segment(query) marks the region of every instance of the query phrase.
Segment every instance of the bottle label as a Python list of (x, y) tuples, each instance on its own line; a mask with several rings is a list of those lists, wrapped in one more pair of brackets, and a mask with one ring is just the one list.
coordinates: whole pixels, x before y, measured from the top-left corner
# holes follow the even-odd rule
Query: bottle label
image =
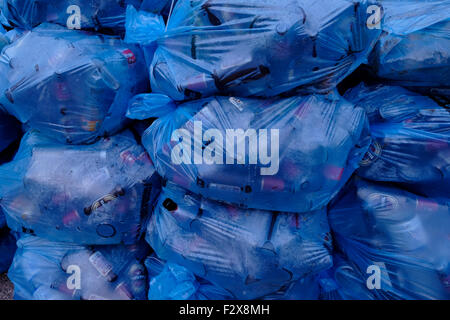
[(97, 251), (88, 258), (90, 262), (99, 273), (104, 277), (105, 277), (111, 272), (113, 268), (111, 264), (109, 264), (101, 253)]
[(216, 183), (210, 183), (209, 186), (210, 189), (213, 189), (221, 191), (238, 192), (242, 191), (241, 190), (241, 188), (237, 186), (228, 185)]

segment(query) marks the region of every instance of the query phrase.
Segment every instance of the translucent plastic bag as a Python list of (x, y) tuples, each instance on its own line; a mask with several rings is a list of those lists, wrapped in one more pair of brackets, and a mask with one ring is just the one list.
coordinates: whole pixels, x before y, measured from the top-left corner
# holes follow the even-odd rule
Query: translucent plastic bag
[(158, 257), (186, 268), (195, 274), (226, 290), (236, 299), (253, 299), (272, 294), (304, 277), (330, 268), (332, 264), (331, 251), (331, 239), (325, 210), (303, 213), (284, 213), (256, 210), (246, 210), (201, 198), (169, 183), (160, 196), (156, 209), (149, 222), (146, 238)]
[(368, 8), (373, 1), (325, 0), (282, 0), (278, 1), (260, 0), (196, 0), (177, 2), (166, 26), (155, 18), (141, 19), (133, 8), (127, 14), (127, 37), (135, 38), (129, 34), (137, 31), (141, 34), (140, 43), (149, 43), (154, 41), (157, 47), (150, 69), (151, 86), (154, 92), (165, 94), (178, 101), (215, 95), (258, 96), (268, 97), (295, 90), (311, 92), (328, 92), (350, 73), (366, 60), (381, 31), (367, 26)]
[(1, 52), (2, 48), (8, 44), (9, 44), (9, 41), (5, 34), (6, 34), (6, 30), (3, 28), (1, 24), (0, 25), (0, 50)]
[(0, 167), (0, 203), (7, 217), (8, 224), (11, 229), (34, 234), (55, 241), (65, 241), (80, 244), (117, 244), (122, 242), (128, 244), (134, 243), (141, 232), (141, 226), (158, 193), (158, 179), (154, 174), (154, 168), (145, 150), (137, 144), (132, 135), (128, 132), (101, 140), (95, 144), (86, 146), (72, 146), (55, 144), (34, 132), (29, 132), (23, 139), (19, 151), (13, 161)]
[(142, 3), (140, 9), (143, 10), (154, 13), (161, 13), (164, 15), (168, 15), (170, 12), (172, 6), (172, 10), (178, 0), (142, 0)]
[(382, 292), (381, 296), (379, 296), (377, 290), (370, 290), (367, 286), (367, 281), (370, 274), (362, 274), (355, 265), (351, 264), (345, 257), (340, 254), (335, 254), (333, 257), (333, 268), (323, 272), (318, 276), (321, 290), (320, 295), (320, 300), (372, 300), (389, 299), (390, 297)]
[(119, 33), (124, 31), (126, 5), (132, 5), (139, 8), (142, 0), (57, 0), (0, 0), (0, 12), (3, 16), (4, 22), (11, 26), (31, 29), (45, 22), (55, 23), (71, 29), (90, 29), (92, 30)]
[(126, 119), (125, 114), (128, 100), (137, 93), (144, 92), (148, 87), (148, 83), (143, 56), (136, 46), (127, 46), (118, 38), (90, 34), (66, 29), (57, 25), (45, 24), (27, 32), (5, 49), (0, 57), (0, 102), (8, 111), (22, 122), (61, 142), (75, 144), (95, 141), (100, 136), (116, 133), (122, 127)]
[[(165, 263), (154, 255), (146, 260), (146, 264), (149, 275), (150, 283), (148, 300), (228, 300), (234, 298), (229, 292), (195, 275), (187, 269), (179, 265), (172, 263)], [(261, 298), (264, 300), (318, 300), (320, 291), (319, 284), (315, 276), (308, 276), (283, 287), (279, 291)]]
[(431, 99), (414, 93), (399, 87), (384, 86), (382, 85), (367, 87), (362, 84), (346, 93), (345, 97), (360, 107), (365, 108), (369, 116), (370, 126), (373, 142), (368, 153), (361, 163), (358, 175), (374, 181), (386, 181), (403, 183), (418, 192), (432, 196), (443, 196), (450, 197), (450, 181), (450, 111), (440, 106)]
[(354, 184), (342, 198), (330, 209), (329, 218), (334, 240), (338, 247), (355, 267), (357, 273), (372, 277), (368, 283), (373, 286), (371, 292), (379, 299), (450, 299), (450, 251), (448, 245), (448, 233), (450, 225), (449, 199), (424, 198), (387, 185), (370, 183), (357, 179)]
[(140, 95), (130, 102), (128, 117), (141, 119), (159, 117), (143, 135), (142, 140), (152, 159), (159, 174), (164, 178), (205, 197), (237, 204), (242, 207), (293, 212), (307, 212), (325, 207), (352, 174), (365, 154), (370, 143), (365, 112), (337, 96), (298, 96), (285, 99), (267, 100), (227, 97), (216, 97), (184, 103), (176, 108), (174, 103), (164, 95)]
[(400, 85), (405, 86), (449, 87), (450, 79), (450, 0), (431, 0), (427, 1), (409, 0), (381, 0), (384, 12), (384, 22), (380, 25), (385, 34), (381, 39), (374, 52), (371, 63), (379, 76)]
[(52, 242), (33, 236), (23, 235), (17, 243), (18, 248), (8, 275), (15, 288), (15, 299), (22, 300), (145, 300), (147, 295), (148, 283), (146, 270), (143, 262), (148, 251), (148, 247), (142, 242), (136, 245), (128, 246), (113, 246), (85, 247), (63, 242)]
[(155, 256), (150, 256), (145, 262), (150, 280), (148, 298), (150, 300), (221, 300), (230, 299), (231, 295), (225, 290), (213, 285), (207, 281), (196, 276), (189, 270), (179, 265), (172, 263), (167, 263)]

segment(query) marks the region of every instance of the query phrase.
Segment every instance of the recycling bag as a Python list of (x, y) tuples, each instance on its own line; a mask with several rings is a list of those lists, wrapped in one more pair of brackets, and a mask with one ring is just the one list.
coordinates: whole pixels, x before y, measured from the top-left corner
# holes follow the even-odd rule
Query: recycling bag
[(28, 32), (26, 32), (12, 44), (4, 49), (0, 57), (0, 103), (11, 114), (21, 121), (60, 142), (74, 144), (94, 142), (98, 137), (114, 134), (123, 127), (126, 120), (125, 113), (128, 100), (137, 93), (144, 92), (148, 86), (143, 56), (137, 47), (125, 45), (119, 38), (91, 34), (67, 29), (56, 25), (44, 24)]
[(340, 253), (335, 253), (333, 256), (333, 267), (330, 269), (323, 272), (318, 275), (318, 281), (320, 284), (320, 300), (372, 300), (383, 299), (383, 295), (379, 298), (375, 287), (370, 286), (370, 280), (371, 273), (361, 273), (357, 267), (349, 261)]
[[(202, 98), (214, 95), (225, 95), (269, 97), (293, 91), (318, 92), (328, 92), (366, 60), (382, 30), (366, 27), (370, 16), (367, 12), (373, 1), (323, 0), (316, 1), (302, 0), (283, 0), (279, 1), (259, 0), (196, 0), (192, 1), (177, 1), (166, 25), (163, 19), (149, 16), (146, 12), (137, 13), (135, 8), (127, 7), (127, 37), (143, 44), (155, 44), (147, 48), (155, 56), (150, 65), (151, 86), (154, 92), (165, 94), (178, 101)], [(137, 32), (139, 36), (132, 36)]]
[(65, 241), (80, 244), (103, 244), (134, 243), (140, 235), (142, 225), (159, 191), (158, 180), (154, 175), (154, 168), (144, 149), (136, 143), (132, 134), (128, 132), (101, 140), (95, 144), (86, 146), (72, 146), (56, 144), (35, 132), (29, 132), (24, 136), (19, 150), (13, 161), (0, 167), (0, 204), (6, 215), (8, 226), (15, 231), (34, 234), (53, 241)]
[(161, 194), (157, 205), (147, 228), (146, 240), (160, 258), (183, 266), (195, 274), (228, 291), (234, 299), (256, 299), (272, 294), (302, 278), (330, 268), (332, 264), (331, 249), (331, 239), (325, 209), (307, 213), (287, 213), (257, 210), (248, 210), (201, 198), (168, 182)]
[(225, 290), (216, 286), (201, 278), (197, 277), (189, 270), (177, 264), (166, 262), (153, 255), (146, 259), (145, 264), (147, 268), (149, 279), (149, 287), (148, 300), (223, 300), (230, 299), (231, 295)]
[(346, 93), (345, 97), (360, 107), (365, 108), (369, 116), (371, 135), (374, 140), (357, 173), (362, 177), (376, 181), (386, 181), (402, 183), (406, 187), (429, 196), (450, 196), (448, 188), (450, 181), (450, 113), (448, 109), (441, 107), (431, 99), (398, 87), (381, 85), (367, 86), (361, 84)]
[(425, 198), (388, 185), (371, 183), (357, 179), (339, 201), (330, 208), (329, 216), (330, 226), (333, 232), (335, 244), (356, 267), (357, 272), (366, 276), (372, 293), (379, 299), (450, 299), (450, 252), (448, 248), (448, 229), (450, 231), (449, 198)]
[(384, 33), (374, 51), (371, 59), (371, 64), (378, 76), (392, 83), (403, 86), (436, 88), (443, 87), (449, 87), (450, 79), (450, 39), (449, 35), (450, 23), (450, 2), (446, 0), (431, 0), (427, 1), (407, 0), (381, 0), (384, 13), (384, 20), (380, 27)]
[(370, 143), (366, 116), (364, 110), (349, 103), (336, 95), (324, 96), (319, 95), (299, 96), (283, 99), (268, 99), (264, 100), (232, 97), (215, 97), (184, 103), (178, 106), (166, 96), (155, 94), (137, 96), (131, 100), (127, 116), (134, 119), (160, 117), (143, 133), (142, 142), (152, 159), (158, 172), (162, 177), (206, 198), (228, 202), (247, 208), (295, 212), (307, 212), (321, 209), (334, 197), (359, 165)]
[(17, 243), (18, 248), (8, 275), (15, 287), (14, 298), (18, 300), (146, 300), (148, 286), (147, 273), (143, 262), (148, 251), (148, 247), (142, 242), (135, 245), (126, 246), (122, 245), (112, 246), (87, 247), (69, 243), (57, 242), (51, 242), (41, 238), (28, 235), (23, 235)]

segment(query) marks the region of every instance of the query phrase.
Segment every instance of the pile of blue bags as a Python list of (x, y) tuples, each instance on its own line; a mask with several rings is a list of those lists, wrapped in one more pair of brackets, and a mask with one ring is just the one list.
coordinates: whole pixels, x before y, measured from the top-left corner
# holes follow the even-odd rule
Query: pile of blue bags
[(385, 0), (279, 0), (158, 0), (94, 1), (0, 0), (0, 273), (6, 272), (14, 287), (15, 300), (333, 300), (450, 299), (450, 89), (449, 85), (450, 51), (450, 0)]
[(146, 12), (140, 13), (130, 8), (126, 38), (131, 42), (153, 43), (145, 50), (154, 50), (154, 56), (149, 65), (150, 76), (153, 91), (165, 94), (178, 101), (205, 97), (217, 94), (229, 94), (243, 97), (250, 96), (267, 97), (289, 92), (328, 92), (367, 59), (368, 54), (375, 44), (381, 30), (366, 28), (367, 13), (372, 1), (322, 0), (318, 1), (300, 0), (283, 0), (275, 2), (266, 0), (228, 1), (201, 0), (197, 1), (178, 1), (166, 25), (160, 17), (150, 15)]

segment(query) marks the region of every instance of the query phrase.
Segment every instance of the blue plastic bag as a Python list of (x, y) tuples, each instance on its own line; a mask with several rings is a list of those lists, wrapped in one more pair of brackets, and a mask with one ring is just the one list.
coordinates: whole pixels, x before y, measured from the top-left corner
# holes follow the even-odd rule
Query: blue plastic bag
[(7, 275), (13, 283), (15, 288), (15, 299), (22, 300), (146, 300), (148, 285), (147, 273), (143, 263), (149, 248), (142, 242), (136, 245), (128, 246), (111, 246), (89, 247), (80, 246), (75, 244), (59, 242), (52, 242), (36, 237), (24, 234), (17, 243), (18, 248), (12, 264)]
[(359, 273), (367, 276), (374, 275), (368, 282), (374, 287), (372, 291), (378, 298), (395, 299), (450, 299), (450, 251), (448, 245), (448, 236), (450, 228), (449, 198), (434, 199), (421, 197), (400, 189), (383, 184), (376, 184), (357, 179), (344, 196), (330, 208), (329, 219), (336, 245), (356, 267)]
[(360, 273), (357, 267), (349, 262), (345, 257), (340, 254), (333, 255), (333, 264), (332, 268), (319, 274), (320, 292), (320, 300), (371, 300), (390, 299), (390, 297), (382, 292), (380, 297), (377, 290), (370, 290), (367, 286), (367, 281), (370, 274), (365, 274)]
[(31, 29), (42, 23), (47, 22), (58, 24), (71, 29), (89, 29), (93, 30), (120, 33), (124, 31), (125, 15), (126, 6), (129, 5), (140, 7), (142, 0), (69, 0), (0, 0), (0, 15), (3, 15), (4, 23), (11, 26)]
[(158, 172), (162, 177), (206, 198), (228, 202), (250, 208), (294, 212), (307, 212), (321, 209), (336, 195), (358, 166), (370, 143), (365, 112), (337, 96), (297, 96), (285, 99), (268, 100), (228, 97), (215, 97), (185, 103), (177, 107), (164, 95), (153, 94), (132, 99), (127, 115), (135, 119), (159, 117), (142, 136), (142, 143), (148, 151)]
[(371, 62), (378, 76), (399, 85), (412, 87), (419, 86), (435, 88), (436, 87), (449, 87), (450, 79), (450, 39), (449, 35), (450, 25), (450, 0), (431, 0), (427, 1), (407, 0), (382, 0), (384, 15), (384, 22), (380, 24), (384, 33), (374, 51)]
[(203, 199), (168, 182), (161, 194), (157, 205), (148, 225), (146, 239), (159, 257), (170, 262), (181, 265), (195, 274), (228, 291), (234, 299), (252, 299), (259, 298), (272, 294), (302, 278), (330, 268), (332, 264), (331, 250), (331, 239), (325, 209), (308, 213), (284, 213), (256, 210), (246, 210), (230, 205)]
[(212, 284), (205, 280), (195, 276), (191, 271), (179, 265), (172, 263), (167, 263), (153, 255), (145, 260), (145, 264), (147, 268), (150, 283), (149, 284), (148, 300), (223, 300), (230, 299), (231, 295), (226, 291)]
[(318, 300), (320, 296), (320, 288), (318, 280), (318, 275), (314, 274), (300, 279), (298, 281), (289, 283), (288, 285), (284, 286), (276, 292), (261, 298), (264, 300)]
[(35, 132), (29, 132), (24, 136), (19, 150), (13, 161), (0, 167), (0, 203), (7, 217), (8, 226), (12, 229), (37, 235), (53, 241), (65, 241), (80, 244), (133, 244), (139, 237), (144, 220), (159, 192), (158, 182), (159, 178), (154, 174), (155, 170), (145, 150), (137, 144), (132, 134), (128, 132), (104, 139), (92, 145), (82, 146), (59, 145)]
[(170, 13), (172, 7), (172, 11), (174, 6), (175, 5), (178, 0), (142, 0), (142, 3), (139, 10), (143, 10), (148, 11), (154, 13), (161, 13), (166, 16)]
[[(145, 262), (148, 272), (150, 281), (148, 298), (151, 300), (228, 300), (233, 298), (231, 294), (225, 290), (201, 278), (196, 276), (189, 270), (179, 265), (172, 263), (165, 263), (160, 259), (155, 256), (151, 256)], [(320, 292), (319, 283), (316, 279), (316, 276), (309, 276), (283, 287), (277, 292), (260, 298), (264, 300), (318, 300)]]
[(0, 25), (0, 51), (1, 51), (3, 47), (9, 44), (9, 41), (5, 34), (6, 34), (6, 30), (3, 28), (1, 24)]
[(113, 134), (123, 127), (126, 120), (125, 113), (128, 100), (137, 93), (143, 92), (149, 87), (143, 57), (138, 47), (125, 45), (119, 38), (96, 35), (78, 31), (69, 30), (56, 25), (44, 24), (24, 34), (12, 44), (4, 49), (0, 58), (0, 74), (5, 75), (0, 78), (0, 103), (10, 113), (21, 121), (60, 142), (76, 144), (96, 141), (97, 137)]
[(151, 87), (154, 92), (165, 94), (178, 101), (202, 98), (219, 94), (225, 95), (269, 97), (296, 90), (310, 92), (328, 92), (366, 60), (382, 30), (368, 28), (366, 24), (368, 17), (367, 10), (373, 1), (325, 0), (312, 1), (306, 0), (282, 0), (278, 1), (260, 0), (196, 0), (192, 1), (178, 1), (169, 17), (167, 26), (144, 12), (145, 20), (132, 8), (127, 13), (127, 37), (136, 39), (143, 44), (154, 42), (157, 47), (150, 68)]
[(348, 92), (345, 97), (360, 107), (365, 108), (369, 116), (370, 126), (373, 142), (368, 153), (361, 163), (360, 167), (357, 172), (361, 177), (376, 181), (383, 181), (398, 182), (418, 192), (431, 196), (443, 196), (450, 197), (449, 185), (450, 181), (450, 110), (441, 107), (431, 99), (398, 87), (380, 85), (368, 87), (361, 84)]

